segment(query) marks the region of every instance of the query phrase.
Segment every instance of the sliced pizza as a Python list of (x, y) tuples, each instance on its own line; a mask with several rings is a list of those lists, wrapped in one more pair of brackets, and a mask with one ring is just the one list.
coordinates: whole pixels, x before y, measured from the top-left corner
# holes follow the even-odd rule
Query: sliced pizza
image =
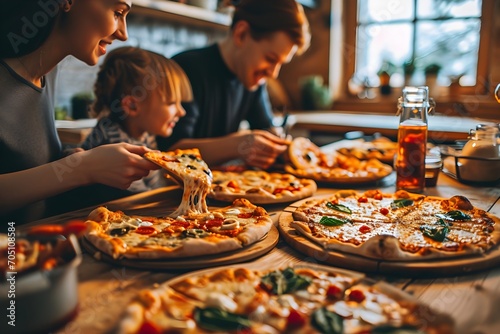
[(140, 258), (155, 259), (185, 257), (214, 254), (239, 249), (258, 241), (268, 233), (273, 224), (272, 220), (265, 209), (254, 205), (244, 199), (234, 200), (232, 205), (222, 208), (213, 209), (206, 213), (192, 213), (175, 217), (128, 216), (121, 211), (111, 211), (104, 207), (99, 207), (91, 212), (87, 221), (89, 228), (85, 235), (86, 239), (103, 252), (116, 259), (121, 258)]
[(245, 198), (256, 204), (270, 204), (296, 201), (313, 195), (317, 188), (316, 183), (310, 179), (298, 178), (291, 174), (261, 171), (255, 170), (246, 170), (239, 173), (233, 172), (213, 171), (213, 175), (212, 188), (207, 197), (222, 201), (232, 201), (237, 198)]
[(435, 333), (449, 334), (455, 332), (451, 318), (416, 302), (414, 298), (382, 282), (376, 283), (364, 279), (363, 274), (315, 265), (299, 265), (294, 267), (253, 270), (243, 266), (220, 268), (185, 275), (161, 285), (155, 289), (146, 289), (127, 307), (118, 327), (118, 333), (265, 333), (271, 334), (286, 333)]
[(361, 160), (353, 156), (346, 156), (336, 152), (328, 153), (322, 152), (320, 148), (308, 139), (301, 137), (297, 137), (291, 143), (288, 150), (288, 162), (285, 166), (285, 171), (302, 178), (310, 178), (320, 182), (345, 183), (349, 184), (370, 182), (382, 179), (392, 173), (392, 167), (383, 163), (376, 159)]
[(302, 201), (292, 214), (293, 219), (290, 223), (300, 234), (319, 244), (327, 250), (333, 250), (379, 260), (400, 261), (453, 257), (481, 254), (490, 250), (500, 242), (499, 218), (473, 206), (464, 196), (455, 196), (449, 199), (427, 196), (400, 191), (390, 194), (372, 190), (362, 193), (352, 190), (341, 190), (329, 196)]

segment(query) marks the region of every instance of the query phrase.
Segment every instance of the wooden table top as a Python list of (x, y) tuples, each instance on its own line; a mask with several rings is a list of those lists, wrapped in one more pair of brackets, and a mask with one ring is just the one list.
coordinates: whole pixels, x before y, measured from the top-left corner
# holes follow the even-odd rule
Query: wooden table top
[[(500, 263), (497, 263), (490, 269), (468, 274), (436, 277), (410, 278), (387, 275), (366, 275), (372, 278), (385, 281), (413, 295), (421, 302), (427, 304), (438, 311), (450, 314), (456, 322), (457, 333), (500, 333)], [(76, 317), (62, 328), (58, 333), (108, 333), (115, 325), (128, 302), (142, 289), (178, 276), (180, 272), (161, 272), (133, 269), (112, 265), (95, 259), (88, 254), (84, 254), (79, 270), (79, 311)], [(174, 210), (180, 201), (181, 189), (176, 186), (170, 186), (108, 203), (108, 208), (112, 210), (120, 209), (131, 214), (163, 215)], [(468, 197), (474, 205), (500, 216), (500, 187), (474, 187), (462, 184), (442, 173), (435, 188), (426, 188), (425, 194), (448, 197), (458, 194)], [(281, 238), (276, 247), (266, 254), (251, 262), (257, 265), (281, 267), (303, 261), (320, 262), (293, 249)], [(85, 218), (92, 208), (88, 208), (31, 223), (35, 224), (64, 222), (74, 218)], [(286, 205), (265, 206), (276, 221)], [(320, 188), (316, 195), (327, 194), (334, 188)], [(394, 185), (381, 188), (381, 191), (394, 192)]]
[[(349, 131), (359, 130), (365, 132), (365, 134), (371, 134), (378, 132), (387, 137), (396, 138), (399, 124), (399, 117), (395, 115), (387, 115), (362, 113), (344, 112), (330, 112), (301, 112), (293, 114), (293, 128), (314, 131), (343, 134)], [(493, 122), (498, 123), (498, 121), (461, 116), (433, 115), (428, 117), (428, 139), (435, 144), (448, 143), (458, 140), (466, 140), (470, 129), (475, 129), (477, 124), (488, 122)]]

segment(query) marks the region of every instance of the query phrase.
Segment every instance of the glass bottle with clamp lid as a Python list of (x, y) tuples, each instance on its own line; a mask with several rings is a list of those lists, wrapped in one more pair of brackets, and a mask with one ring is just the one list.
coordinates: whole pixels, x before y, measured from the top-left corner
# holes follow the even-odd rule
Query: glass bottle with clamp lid
[(414, 87), (408, 86), (403, 89), (403, 94), (398, 100), (398, 114), (400, 117), (400, 121), (398, 129), (398, 149), (396, 157), (395, 166), (397, 176), (396, 183), (396, 189), (419, 193), (423, 192), (425, 187), (425, 161), (427, 142), (428, 123), (426, 115), (434, 110), (435, 104), (433, 100), (429, 98), (428, 87), (424, 86), (418, 87)]

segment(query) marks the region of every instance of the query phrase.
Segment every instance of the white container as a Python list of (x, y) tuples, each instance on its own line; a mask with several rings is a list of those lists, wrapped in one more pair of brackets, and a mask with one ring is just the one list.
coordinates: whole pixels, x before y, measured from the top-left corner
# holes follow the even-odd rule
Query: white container
[[(500, 174), (500, 146), (498, 142), (500, 133), (498, 125), (485, 125), (481, 124), (477, 126), (475, 131), (471, 129), (471, 138), (464, 146), (462, 150), (461, 156), (471, 158), (469, 159), (460, 159), (460, 169), (459, 171), (461, 179), (480, 182), (485, 182), (497, 180)], [(480, 159), (472, 159), (474, 158), (482, 158)]]
[(209, 10), (215, 11), (217, 10), (218, 2), (217, 0), (188, 0), (188, 4), (198, 7), (203, 8)]

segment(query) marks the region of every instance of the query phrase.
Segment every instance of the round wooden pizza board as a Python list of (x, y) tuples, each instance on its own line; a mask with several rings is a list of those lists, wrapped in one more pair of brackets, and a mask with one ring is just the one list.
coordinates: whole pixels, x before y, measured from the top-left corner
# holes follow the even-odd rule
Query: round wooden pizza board
[(466, 274), (500, 265), (500, 250), (499, 246), (483, 255), (464, 257), (458, 257), (454, 259), (437, 259), (421, 261), (390, 261), (378, 260), (352, 254), (329, 250), (326, 250), (319, 245), (299, 234), (290, 224), (293, 220), (292, 213), (304, 201), (299, 201), (286, 208), (280, 215), (278, 227), (283, 239), (294, 249), (311, 257), (308, 261), (315, 261), (329, 264), (338, 267), (356, 270), (368, 273), (414, 277), (423, 276), (427, 277), (434, 276), (446, 276)]
[(279, 233), (274, 224), (267, 235), (258, 242), (239, 250), (217, 254), (194, 257), (156, 260), (142, 259), (114, 259), (110, 256), (102, 252), (84, 238), (81, 239), (82, 247), (93, 257), (115, 265), (133, 268), (164, 271), (180, 271), (206, 268), (244, 262), (248, 261), (261, 256), (265, 254), (274, 248), (278, 242), (279, 238)]

